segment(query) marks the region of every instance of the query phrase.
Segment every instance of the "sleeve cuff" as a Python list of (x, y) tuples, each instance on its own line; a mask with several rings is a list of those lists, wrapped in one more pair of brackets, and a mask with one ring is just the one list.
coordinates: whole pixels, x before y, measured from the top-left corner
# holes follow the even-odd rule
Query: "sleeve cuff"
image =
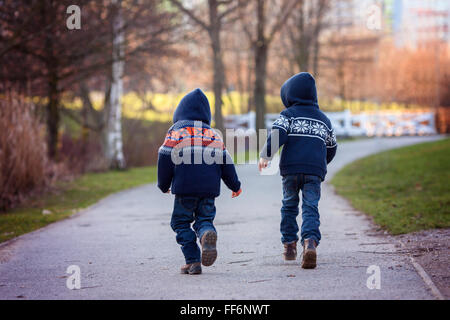
[(159, 185), (158, 184), (158, 188), (164, 193), (167, 193), (169, 191), (170, 187), (167, 187), (165, 188)]

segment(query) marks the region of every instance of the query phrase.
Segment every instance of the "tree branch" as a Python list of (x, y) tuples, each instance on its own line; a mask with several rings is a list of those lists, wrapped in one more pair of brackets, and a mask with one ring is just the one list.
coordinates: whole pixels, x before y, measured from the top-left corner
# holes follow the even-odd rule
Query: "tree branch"
[[(242, 6), (242, 2), (240, 1), (239, 0), (236, 4), (236, 5), (230, 7), (219, 15), (218, 19), (221, 20), (238, 9)], [(244, 4), (246, 3), (245, 1)]]
[(278, 16), (269, 34), (269, 37), (267, 38), (267, 42), (271, 42), (275, 36), (277, 32), (279, 32), (285, 22), (289, 17), (292, 13), (294, 9), (298, 4), (302, 3), (302, 1), (292, 0), (285, 0), (282, 6)]
[[(250, 44), (253, 45), (255, 41), (253, 35), (252, 31), (249, 28), (249, 27), (244, 18), (244, 12), (240, 10), (239, 11), (238, 17), (241, 22), (241, 25), (243, 30), (247, 37)], [(239, 9), (243, 9), (241, 6)]]
[(170, 0), (170, 2), (174, 5), (181, 11), (189, 16), (193, 21), (199, 25), (204, 29), (207, 31), (210, 29), (210, 26), (197, 17), (192, 11), (183, 6), (181, 2), (178, 0)]

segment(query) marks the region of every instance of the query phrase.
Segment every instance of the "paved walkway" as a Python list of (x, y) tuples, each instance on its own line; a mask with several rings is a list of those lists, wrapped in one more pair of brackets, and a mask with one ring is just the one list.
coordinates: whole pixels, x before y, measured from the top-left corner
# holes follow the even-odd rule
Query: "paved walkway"
[[(323, 239), (318, 251), (318, 268), (314, 270), (302, 270), (297, 263), (282, 261), (279, 229), (281, 197), (281, 180), (279, 176), (258, 176), (256, 166), (239, 166), (238, 170), (243, 186), (243, 196), (231, 200), (229, 191), (225, 190), (217, 202), (218, 211), (216, 224), (219, 234), (219, 257), (214, 266), (205, 269), (202, 276), (185, 276), (177, 273), (183, 262), (182, 255), (169, 224), (173, 198), (158, 191), (155, 185), (149, 185), (112, 195), (80, 214), (19, 238), (0, 247), (0, 299), (183, 299), (429, 299), (433, 298), (406, 256), (396, 253), (396, 248), (388, 237), (375, 235), (370, 220), (356, 211), (343, 199), (335, 194), (331, 186), (323, 184), (320, 207)], [(383, 150), (436, 139), (437, 138), (401, 138), (364, 140), (340, 144), (335, 162), (329, 167), (328, 180), (340, 168), (360, 157)], [(72, 264), (81, 267), (81, 290), (69, 290), (66, 286), (66, 268)], [(381, 290), (369, 290), (366, 285), (367, 269), (371, 264), (381, 267)]]

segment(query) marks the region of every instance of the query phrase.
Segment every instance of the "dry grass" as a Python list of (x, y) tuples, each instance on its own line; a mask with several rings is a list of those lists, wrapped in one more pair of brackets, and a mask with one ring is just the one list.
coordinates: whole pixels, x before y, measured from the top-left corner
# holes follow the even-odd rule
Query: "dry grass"
[(31, 193), (44, 187), (49, 183), (53, 175), (53, 167), (47, 157), (44, 129), (37, 119), (33, 115), (33, 105), (25, 103), (23, 99), (10, 93), (8, 96), (0, 98), (0, 211), (4, 211), (19, 203), (25, 197)]

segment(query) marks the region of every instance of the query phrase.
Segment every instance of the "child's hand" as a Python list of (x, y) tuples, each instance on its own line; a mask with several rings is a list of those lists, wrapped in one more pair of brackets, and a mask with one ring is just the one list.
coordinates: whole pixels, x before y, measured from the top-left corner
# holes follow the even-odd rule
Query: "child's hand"
[(261, 173), (262, 170), (263, 169), (267, 168), (269, 161), (269, 160), (262, 158), (261, 157), (258, 164), (258, 168)]
[(232, 198), (236, 198), (237, 197), (242, 193), (242, 189), (240, 189), (240, 190), (236, 192), (232, 192)]
[(167, 194), (171, 194), (171, 189), (170, 189), (165, 193)]

